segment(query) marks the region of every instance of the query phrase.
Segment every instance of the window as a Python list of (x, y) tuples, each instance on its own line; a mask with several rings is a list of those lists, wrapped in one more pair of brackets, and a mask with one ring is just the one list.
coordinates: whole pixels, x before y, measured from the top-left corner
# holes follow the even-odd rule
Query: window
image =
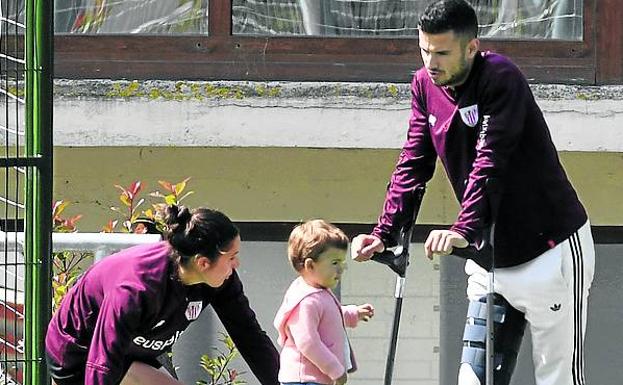
[[(233, 34), (268, 35), (340, 36), (348, 37), (359, 36), (399, 36), (410, 37), (417, 36), (418, 18), (429, 1), (423, 0), (269, 0), (264, 1), (250, 0), (234, 0), (232, 7)], [(537, 0), (519, 1), (515, 0), (487, 1), (471, 0), (472, 5), (476, 8), (481, 26), (480, 36), (488, 38), (528, 38), (582, 40), (582, 0)]]
[(177, 1), (165, 0), (132, 0), (98, 1), (55, 0), (55, 33), (110, 34), (206, 34), (208, 29), (207, 0), (181, 0)]
[[(55, 0), (56, 60), (56, 77), (127, 78), (261, 80), (409, 81), (413, 71), (421, 65), (417, 41), (417, 19), (428, 0), (129, 0), (121, 1)], [(510, 56), (532, 81), (592, 84), (623, 82), (623, 3), (619, 0), (470, 0), (479, 14), (483, 47)]]

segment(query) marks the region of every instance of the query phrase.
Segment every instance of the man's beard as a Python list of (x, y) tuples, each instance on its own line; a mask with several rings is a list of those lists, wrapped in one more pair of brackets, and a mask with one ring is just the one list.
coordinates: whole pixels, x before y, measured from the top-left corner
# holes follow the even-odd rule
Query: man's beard
[(433, 82), (438, 86), (454, 86), (462, 84), (467, 78), (469, 74), (470, 68), (468, 65), (467, 60), (464, 60), (461, 64), (459, 71), (455, 73), (446, 80), (439, 82)]

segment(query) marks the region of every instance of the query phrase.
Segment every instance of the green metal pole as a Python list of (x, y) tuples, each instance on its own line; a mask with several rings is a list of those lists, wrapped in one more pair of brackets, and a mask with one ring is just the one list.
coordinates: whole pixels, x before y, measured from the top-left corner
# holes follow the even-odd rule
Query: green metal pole
[(41, 67), (41, 77), (38, 115), (40, 119), (38, 134), (40, 150), (42, 155), (42, 162), (39, 168), (41, 177), (38, 186), (40, 192), (38, 202), (39, 223), (40, 227), (39, 252), (41, 263), (36, 293), (38, 293), (39, 303), (37, 307), (40, 315), (38, 321), (36, 342), (37, 346), (37, 356), (39, 360), (37, 380), (37, 385), (50, 385), (50, 378), (46, 370), (45, 353), (45, 337), (52, 310), (52, 295), (51, 290), (52, 268), (52, 212), (53, 190), (53, 69), (54, 57), (53, 44), (54, 32), (53, 15), (54, 1), (48, 0), (37, 0), (37, 10), (38, 61)]
[[(36, 352), (33, 348), (34, 329), (36, 313), (34, 309), (33, 296), (33, 281), (34, 277), (33, 266), (34, 227), (33, 218), (34, 201), (33, 190), (35, 180), (32, 168), (26, 168), (27, 172), (24, 223), (24, 259), (25, 263), (24, 294), (24, 367), (23, 381), (24, 385), (35, 385), (33, 380), (34, 370), (33, 361), (36, 357)], [(34, 69), (34, 37), (35, 12), (33, 0), (27, 0), (26, 5), (25, 53), (25, 106), (26, 118), (25, 137), (26, 141), (25, 156), (34, 158), (35, 152), (34, 139), (35, 123), (34, 106), (36, 83), (36, 75)]]
[(52, 112), (53, 46), (53, 2), (44, 0), (29, 0), (26, 5), (26, 39), (25, 43), (26, 67), (26, 155), (38, 160), (37, 165), (27, 172), (26, 198), (25, 249), (26, 274), (25, 281), (25, 333), (24, 354), (25, 362), (24, 385), (45, 385), (50, 383), (46, 370), (44, 356), (44, 338), (51, 311), (51, 257), (52, 253), (51, 236), (52, 180)]

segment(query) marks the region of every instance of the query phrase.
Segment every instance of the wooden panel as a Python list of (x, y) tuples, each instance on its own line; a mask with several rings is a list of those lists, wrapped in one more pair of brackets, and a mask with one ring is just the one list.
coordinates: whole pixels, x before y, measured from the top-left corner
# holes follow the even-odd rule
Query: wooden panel
[[(417, 40), (356, 39), (357, 43), (344, 39), (265, 39), (246, 37), (239, 38), (175, 37), (136, 37), (132, 39), (116, 36), (59, 36), (56, 41), (56, 55), (55, 76), (66, 78), (120, 78), (143, 79), (149, 78), (172, 79), (274, 80), (329, 81), (371, 81), (406, 82), (410, 80), (412, 72), (421, 66), (421, 62)], [(485, 41), (483, 48), (506, 54), (513, 59), (529, 78), (535, 81), (592, 84), (595, 78), (592, 51), (582, 42), (513, 42)], [(353, 51), (352, 45), (361, 46), (359, 50)]]
[[(137, 79), (177, 79), (200, 80), (244, 80), (267, 81), (275, 80), (294, 81), (352, 81), (409, 82), (415, 69), (419, 67), (419, 63), (345, 63), (261, 62), (236, 60), (205, 63), (179, 62), (149, 62), (141, 61), (125, 62), (120, 66), (120, 62), (104, 61), (91, 61), (65, 62), (56, 65), (55, 76), (61, 78), (114, 78)], [(522, 60), (516, 60), (517, 64), (531, 82), (547, 83), (580, 84), (588, 85), (594, 83), (595, 74), (593, 66), (586, 65), (586, 61), (569, 61), (563, 66), (540, 63), (526, 63)]]
[[(55, 38), (57, 60), (69, 57), (74, 59), (93, 58), (112, 60), (206, 61), (221, 58), (244, 56), (261, 58), (266, 61), (274, 57), (303, 55), (307, 61), (324, 56), (334, 58), (338, 61), (350, 58), (355, 61), (364, 58), (368, 61), (374, 60), (381, 62), (406, 58), (420, 57), (417, 39), (343, 39), (297, 38), (210, 37), (194, 36), (133, 36), (99, 35), (82, 36), (72, 35), (62, 35)], [(582, 42), (556, 41), (505, 41), (485, 40), (482, 44), (483, 50), (490, 50), (514, 57), (536, 57), (542, 59), (592, 57), (593, 53), (592, 46)]]
[(597, 84), (623, 84), (623, 1), (619, 0), (601, 0), (596, 8), (596, 31), (597, 42), (596, 46)]
[(231, 35), (232, 28), (231, 17), (231, 9), (232, 5), (231, 0), (212, 0), (208, 2), (208, 32), (210, 36), (227, 36)]

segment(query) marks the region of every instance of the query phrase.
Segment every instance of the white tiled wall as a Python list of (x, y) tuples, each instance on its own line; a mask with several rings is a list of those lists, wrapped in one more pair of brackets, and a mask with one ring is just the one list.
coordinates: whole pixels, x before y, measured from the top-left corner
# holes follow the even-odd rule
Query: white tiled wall
[[(408, 270), (393, 383), (397, 385), (439, 385), (439, 314), (438, 310), (439, 296), (439, 272), (435, 264), (424, 258), (421, 244), (413, 244), (411, 248), (411, 264)], [(358, 361), (359, 370), (350, 376), (349, 385), (382, 385), (395, 305), (394, 291), (396, 275), (386, 267), (373, 262), (359, 263), (350, 260), (340, 290), (343, 304), (371, 303), (375, 306), (376, 315), (369, 323), (362, 323), (355, 329), (349, 329), (349, 336)], [(276, 333), (272, 326), (272, 320), (288, 285), (296, 276), (286, 260), (286, 242), (243, 242), (241, 254), (242, 264), (239, 271), (251, 304), (257, 314), (259, 321), (275, 342)], [(190, 363), (184, 363), (185, 369), (181, 376), (187, 383), (195, 383), (200, 369)], [(235, 367), (248, 373), (243, 377), (251, 385), (258, 384), (244, 363), (240, 360)], [(199, 340), (205, 340), (205, 329), (199, 330), (190, 330), (183, 336), (187, 342), (195, 340), (192, 333), (203, 334)], [(204, 348), (192, 347), (198, 356), (211, 350), (208, 345)], [(223, 330), (215, 316), (207, 322), (218, 324), (217, 330)]]
[[(415, 243), (411, 248), (411, 264), (408, 268), (397, 349), (393, 384), (438, 385), (439, 315), (438, 308), (439, 296), (437, 283), (439, 279), (438, 270), (433, 263), (424, 258), (421, 245)], [(352, 375), (348, 383), (355, 385), (382, 384), (396, 302), (394, 296), (396, 275), (386, 267), (373, 262), (361, 263), (351, 262), (343, 283), (341, 292), (343, 304), (369, 302), (375, 306), (376, 316), (367, 324), (362, 323), (358, 328), (348, 331), (358, 359), (360, 370)]]

